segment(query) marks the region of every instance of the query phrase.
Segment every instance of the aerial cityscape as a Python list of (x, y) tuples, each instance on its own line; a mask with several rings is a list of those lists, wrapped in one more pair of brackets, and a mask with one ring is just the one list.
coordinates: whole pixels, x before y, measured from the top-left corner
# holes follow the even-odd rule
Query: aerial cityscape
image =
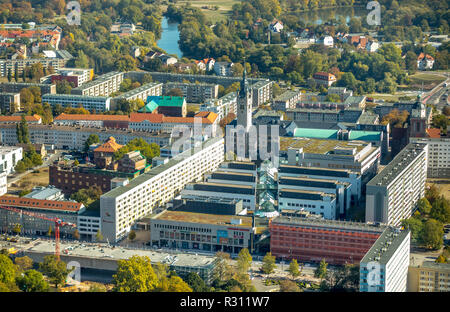
[[(450, 1), (386, 0), (95, 0), (0, 0), (0, 293), (118, 292), (187, 293), (172, 303), (183, 309), (204, 308), (212, 311), (234, 307), (273, 308), (272, 293), (353, 293), (450, 292), (450, 39)], [(195, 293), (219, 293), (215, 298)]]

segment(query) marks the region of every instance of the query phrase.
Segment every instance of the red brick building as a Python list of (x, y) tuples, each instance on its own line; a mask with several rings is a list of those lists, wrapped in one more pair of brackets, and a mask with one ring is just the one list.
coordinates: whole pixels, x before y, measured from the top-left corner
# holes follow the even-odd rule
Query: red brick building
[(347, 263), (359, 263), (366, 253), (371, 247), (386, 228), (385, 226), (378, 226), (355, 222), (328, 220), (307, 217), (289, 216), (281, 215), (271, 220), (269, 227), (271, 237), (270, 246), (271, 253), (275, 256), (286, 260), (295, 258), (299, 261), (308, 262), (320, 262), (323, 258), (328, 263), (334, 265), (341, 265)]

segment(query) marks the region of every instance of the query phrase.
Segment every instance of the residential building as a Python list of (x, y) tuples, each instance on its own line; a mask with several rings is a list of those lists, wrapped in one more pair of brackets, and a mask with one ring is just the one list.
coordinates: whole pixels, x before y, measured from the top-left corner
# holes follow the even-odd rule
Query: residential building
[(435, 61), (435, 59), (431, 56), (422, 52), (418, 57), (417, 62), (417, 67), (419, 70), (423, 70), (432, 69)]
[(186, 99), (187, 102), (192, 103), (203, 103), (207, 101), (215, 99), (218, 97), (218, 93), (219, 85), (215, 84), (199, 83), (187, 83), (169, 82), (165, 84), (163, 90), (166, 95), (170, 90), (174, 89), (178, 89), (182, 91), (183, 95)]
[(219, 121), (226, 117), (230, 113), (236, 114), (237, 110), (237, 95), (235, 92), (231, 92), (216, 100), (212, 100), (208, 101), (204, 104), (200, 105), (200, 112), (213, 112), (217, 114)]
[(366, 185), (366, 222), (380, 222), (395, 226), (399, 226), (402, 220), (410, 217), (416, 210), (418, 200), (425, 196), (425, 185), (427, 174), (428, 145), (421, 143), (411, 143), (406, 146), (393, 160)]
[(293, 90), (291, 91), (287, 91), (277, 97), (273, 100), (272, 107), (274, 110), (278, 110), (285, 111), (288, 109), (295, 109), (296, 107), (297, 102), (301, 99), (302, 93), (300, 90)]
[(1, 146), (0, 149), (0, 172), (6, 172), (7, 175), (14, 173), (15, 171), (14, 169), (17, 164), (23, 157), (23, 149), (20, 147), (11, 147)]
[(207, 58), (205, 59), (199, 60), (195, 60), (195, 63), (199, 69), (205, 71), (209, 71), (213, 70), (215, 62), (216, 61), (212, 58)]
[[(105, 141), (112, 135), (120, 145), (125, 145), (131, 140), (135, 138), (141, 138), (148, 143), (155, 143), (161, 146), (171, 143), (171, 139), (170, 134), (164, 133), (151, 133), (144, 131), (134, 131), (126, 129), (119, 129), (92, 127), (49, 125), (29, 124), (30, 142), (38, 144), (49, 144), (53, 146), (57, 149), (83, 150), (85, 142), (91, 134), (95, 134), (99, 136), (100, 141)], [(0, 124), (0, 143), (6, 145), (16, 145), (18, 142), (16, 128), (16, 124)]]
[(407, 283), (408, 269), (410, 261), (410, 230), (405, 230), (401, 231), (397, 228), (388, 227), (375, 242), (360, 262), (360, 292), (407, 292)]
[(253, 94), (253, 106), (254, 108), (271, 102), (273, 97), (273, 82), (269, 80), (262, 80), (252, 84), (251, 87)]
[(424, 261), (420, 264), (414, 264), (415, 259), (414, 259), (408, 270), (408, 283), (407, 292), (450, 292), (450, 263), (437, 263), (434, 261)]
[(51, 74), (49, 78), (51, 83), (55, 84), (60, 81), (64, 80), (70, 83), (74, 88), (78, 87), (91, 80), (92, 80), (94, 73), (94, 69), (74, 68), (60, 68), (56, 74)]
[[(58, 218), (69, 223), (77, 225), (78, 215), (85, 210), (84, 204), (70, 201), (45, 200), (39, 199), (15, 197), (7, 195), (0, 196), (0, 197), (0, 205), (26, 211), (38, 213), (49, 218)], [(0, 209), (0, 228), (4, 231), (11, 231), (15, 224), (21, 224), (22, 233), (33, 235), (46, 235), (50, 227), (54, 231), (55, 222), (34, 217), (4, 209)], [(73, 238), (75, 227), (66, 226), (60, 228), (61, 237)]]
[(446, 137), (440, 135), (440, 129), (428, 129), (427, 132), (429, 135), (429, 137), (423, 138), (410, 138), (410, 143), (423, 143), (428, 145), (427, 170), (427, 177), (432, 178), (450, 178), (450, 137), (446, 136)]
[(72, 95), (76, 95), (93, 96), (97, 97), (102, 96), (106, 97), (115, 92), (119, 91), (124, 76), (124, 72), (118, 72), (114, 71), (100, 76), (95, 79), (95, 80), (87, 82), (80, 86), (71, 90)]
[(326, 47), (333, 47), (334, 43), (334, 41), (333, 37), (329, 36), (325, 36), (323, 37), (317, 42), (325, 46)]
[(187, 183), (200, 180), (205, 172), (214, 171), (224, 159), (224, 138), (212, 138), (201, 145), (181, 153), (170, 159), (167, 163), (159, 165), (148, 172), (132, 180), (125, 186), (116, 188), (101, 196), (100, 203), (103, 235), (111, 242), (116, 242), (125, 236), (130, 230), (136, 221), (151, 213), (153, 209), (168, 202), (173, 199), (174, 195), (181, 191)]
[(125, 37), (133, 35), (136, 29), (136, 26), (132, 23), (127, 22), (123, 23), (117, 22), (113, 24), (112, 23), (110, 31), (112, 33), (110, 34), (115, 34), (119, 36), (120, 37)]
[(234, 63), (230, 62), (215, 62), (214, 65), (214, 73), (215, 71), (216, 75), (223, 76), (232, 76), (232, 68), (234, 65)]
[[(0, 124), (16, 123), (20, 123), (22, 120), (22, 115), (11, 115), (9, 116), (0, 116)], [(40, 124), (42, 123), (42, 119), (40, 115), (35, 114), (33, 115), (27, 115), (26, 114), (25, 119), (28, 124)]]
[(287, 214), (285, 212), (269, 221), (270, 241), (270, 250), (272, 254), (278, 258), (288, 261), (292, 259), (296, 259), (300, 262), (319, 262), (323, 260), (332, 265), (356, 264), (360, 261), (386, 228), (385, 226), (355, 222), (331, 220), (325, 220), (317, 216), (309, 216), (303, 212), (299, 211)]
[(128, 101), (140, 99), (145, 103), (149, 96), (162, 96), (163, 84), (161, 83), (147, 83), (135, 89), (131, 90), (111, 99), (111, 103), (112, 109), (116, 109), (117, 105), (120, 100), (126, 100)]
[(20, 93), (11, 93), (1, 92), (0, 95), (0, 113), (4, 114), (5, 113), (14, 113), (20, 111), (21, 109)]
[(50, 104), (53, 108), (57, 104), (61, 105), (64, 108), (68, 107), (72, 107), (76, 108), (81, 107), (85, 108), (87, 110), (94, 110), (99, 112), (110, 111), (111, 99), (112, 98), (104, 96), (92, 96), (72, 94), (46, 94), (42, 96), (42, 102)]
[(54, 125), (71, 126), (95, 127), (110, 128), (115, 128), (128, 129), (129, 125), (130, 118), (126, 115), (113, 115), (91, 114), (71, 114), (61, 113), (60, 115), (54, 118), (53, 123)]
[(282, 22), (278, 20), (274, 20), (275, 21), (271, 21), (273, 22), (269, 24), (269, 29), (271, 32), (280, 33), (283, 29), (284, 27)]
[(319, 85), (323, 85), (326, 87), (330, 87), (333, 83), (337, 81), (336, 77), (333, 74), (325, 72), (318, 72), (313, 75), (313, 77), (314, 81)]
[(37, 83), (13, 82), (4, 82), (0, 84), (0, 88), (2, 92), (16, 93), (20, 93), (21, 90), (25, 88), (36, 87), (40, 89), (42, 95), (50, 93), (51, 94), (56, 94), (56, 84)]

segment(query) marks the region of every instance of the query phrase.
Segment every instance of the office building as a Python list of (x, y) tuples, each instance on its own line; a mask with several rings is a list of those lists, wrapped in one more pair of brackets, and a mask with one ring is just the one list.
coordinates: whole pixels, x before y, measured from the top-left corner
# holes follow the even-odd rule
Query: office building
[(360, 292), (407, 292), (407, 282), (408, 270), (410, 259), (410, 230), (405, 230), (401, 231), (397, 228), (388, 227), (379, 237), (360, 262)]
[(130, 230), (136, 221), (151, 213), (153, 209), (170, 201), (176, 194), (182, 190), (187, 183), (201, 180), (204, 173), (212, 171), (217, 168), (224, 159), (224, 143), (223, 138), (213, 138), (198, 146), (179, 154), (165, 163), (160, 165), (132, 180), (125, 186), (116, 188), (101, 196), (100, 203), (103, 235), (111, 242), (116, 242), (125, 236)]
[(32, 192), (29, 193), (23, 196), (23, 198), (39, 199), (44, 200), (64, 201), (65, 198), (63, 193), (62, 190), (55, 187), (51, 185), (47, 186), (49, 187), (34, 187), (32, 191)]
[(313, 262), (319, 262), (323, 260), (332, 265), (355, 264), (360, 261), (385, 229), (387, 227), (356, 222), (329, 220), (325, 220), (317, 216), (315, 217), (306, 215), (302, 212), (296, 212), (287, 214), (283, 211), (282, 214), (272, 219), (269, 224), (269, 229), (271, 237), (270, 244), (270, 250), (272, 254), (278, 258), (286, 260), (297, 259), (298, 261)]
[(315, 191), (311, 191), (285, 188), (279, 188), (278, 193), (278, 200), (279, 210), (302, 210), (307, 211), (313, 214), (321, 215), (324, 219), (333, 220), (337, 219), (339, 212), (336, 202), (336, 195), (331, 193), (327, 193)]
[(367, 183), (366, 188), (366, 222), (380, 222), (395, 226), (399, 226), (402, 220), (408, 218), (415, 212), (417, 203), (419, 199), (425, 196), (425, 184), (427, 176), (428, 145), (421, 143), (413, 143), (406, 146), (383, 170)]
[(14, 173), (15, 171), (14, 169), (17, 164), (23, 157), (23, 149), (20, 147), (12, 147), (14, 146), (8, 147), (3, 146), (1, 147), (0, 148), (0, 172), (6, 172), (7, 175)]
[(151, 233), (151, 242), (153, 246), (165, 247), (175, 249), (191, 249), (214, 253), (220, 251), (227, 252), (231, 254), (238, 254), (243, 248), (247, 248), (251, 253), (253, 250), (253, 246), (255, 231), (255, 227), (253, 223), (252, 217), (198, 213), (181, 211), (170, 211), (168, 210), (150, 220)]

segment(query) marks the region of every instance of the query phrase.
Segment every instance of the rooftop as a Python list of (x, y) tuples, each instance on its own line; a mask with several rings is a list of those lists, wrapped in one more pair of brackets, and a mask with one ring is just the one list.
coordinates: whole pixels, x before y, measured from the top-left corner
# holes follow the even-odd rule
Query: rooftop
[[(280, 151), (288, 151), (289, 148), (299, 149), (302, 148), (304, 153), (319, 154), (326, 154), (332, 151), (337, 148), (356, 148), (358, 154), (364, 147), (370, 144), (362, 141), (344, 141), (328, 139), (327, 140), (314, 138), (302, 138), (284, 137), (280, 137)], [(336, 130), (327, 130), (323, 133), (330, 133)], [(313, 132), (308, 131), (312, 136)], [(315, 132), (318, 129), (314, 129)]]
[(22, 196), (26, 198), (41, 199), (45, 199), (49, 197), (62, 192), (62, 190), (54, 187), (46, 187), (44, 188), (34, 189), (31, 193), (27, 194), (24, 196)]
[[(172, 211), (166, 210), (166, 211), (154, 218), (155, 219), (160, 220), (191, 223), (209, 224), (216, 225), (223, 225), (237, 227), (252, 227), (252, 217), (242, 216), (221, 215), (213, 214), (195, 213), (191, 212), (179, 211)], [(230, 220), (239, 220), (240, 219), (242, 224), (232, 224)]]
[[(0, 116), (0, 122), (19, 122), (22, 120), (22, 116), (20, 115), (14, 115), (12, 116)], [(28, 122), (39, 122), (37, 121), (41, 120), (41, 116), (35, 114), (31, 116), (25, 116), (25, 120)]]
[(22, 198), (5, 195), (0, 197), (0, 204), (4, 206), (10, 206), (18, 208), (23, 208), (43, 210), (53, 210), (71, 212), (79, 212), (82, 208), (84, 204), (74, 202), (64, 201), (43, 200), (39, 199), (29, 198)]
[(410, 165), (424, 150), (427, 144), (421, 143), (410, 143), (399, 153), (395, 157), (388, 165), (384, 167), (382, 171), (377, 174), (374, 178), (367, 183), (368, 186), (387, 186), (393, 182), (401, 173), (404, 169)]
[(61, 113), (60, 115), (54, 118), (54, 121), (65, 120), (74, 120), (79, 121), (83, 120), (88, 121), (128, 121), (129, 117), (126, 115), (117, 115), (95, 114), (71, 114)]
[[(101, 197), (105, 197), (114, 198), (119, 196), (135, 188), (149, 180), (182, 161), (199, 151), (191, 147), (191, 149), (185, 151), (172, 158), (166, 163), (160, 165), (151, 169), (151, 170), (146, 173), (142, 174), (136, 178), (130, 181), (128, 185), (116, 188), (102, 195)], [(224, 139), (222, 138), (216, 137), (202, 143), (202, 147), (203, 149)]]
[(294, 131), (294, 137), (300, 137), (318, 139), (337, 139), (338, 134), (338, 130), (330, 129), (320, 129), (300, 128), (296, 128)]
[(153, 83), (148, 83), (124, 93), (114, 98), (117, 99), (126, 99), (142, 92), (144, 92), (149, 89), (153, 88), (160, 85), (162, 86), (162, 83), (155, 83), (151, 82)]
[(368, 263), (372, 261), (376, 261), (382, 264), (387, 264), (393, 255), (398, 249), (398, 248), (410, 232), (409, 230), (405, 230), (401, 231), (397, 228), (388, 227), (380, 236), (365, 255), (361, 261), (361, 263)]
[(354, 231), (354, 230), (363, 232), (380, 233), (380, 234), (386, 229), (386, 225), (378, 225), (361, 222), (342, 221), (338, 220), (332, 220), (312, 218), (295, 217), (291, 217), (280, 215), (273, 219), (272, 219), (271, 223), (280, 223), (303, 226), (304, 227), (317, 227), (331, 229), (337, 232), (343, 231)]
[(73, 89), (71, 90), (84, 90), (88, 88), (92, 87), (100, 83), (102, 83), (113, 77), (117, 75), (123, 75), (123, 73), (121, 72), (113, 71), (97, 77), (95, 80), (84, 83), (83, 85)]

